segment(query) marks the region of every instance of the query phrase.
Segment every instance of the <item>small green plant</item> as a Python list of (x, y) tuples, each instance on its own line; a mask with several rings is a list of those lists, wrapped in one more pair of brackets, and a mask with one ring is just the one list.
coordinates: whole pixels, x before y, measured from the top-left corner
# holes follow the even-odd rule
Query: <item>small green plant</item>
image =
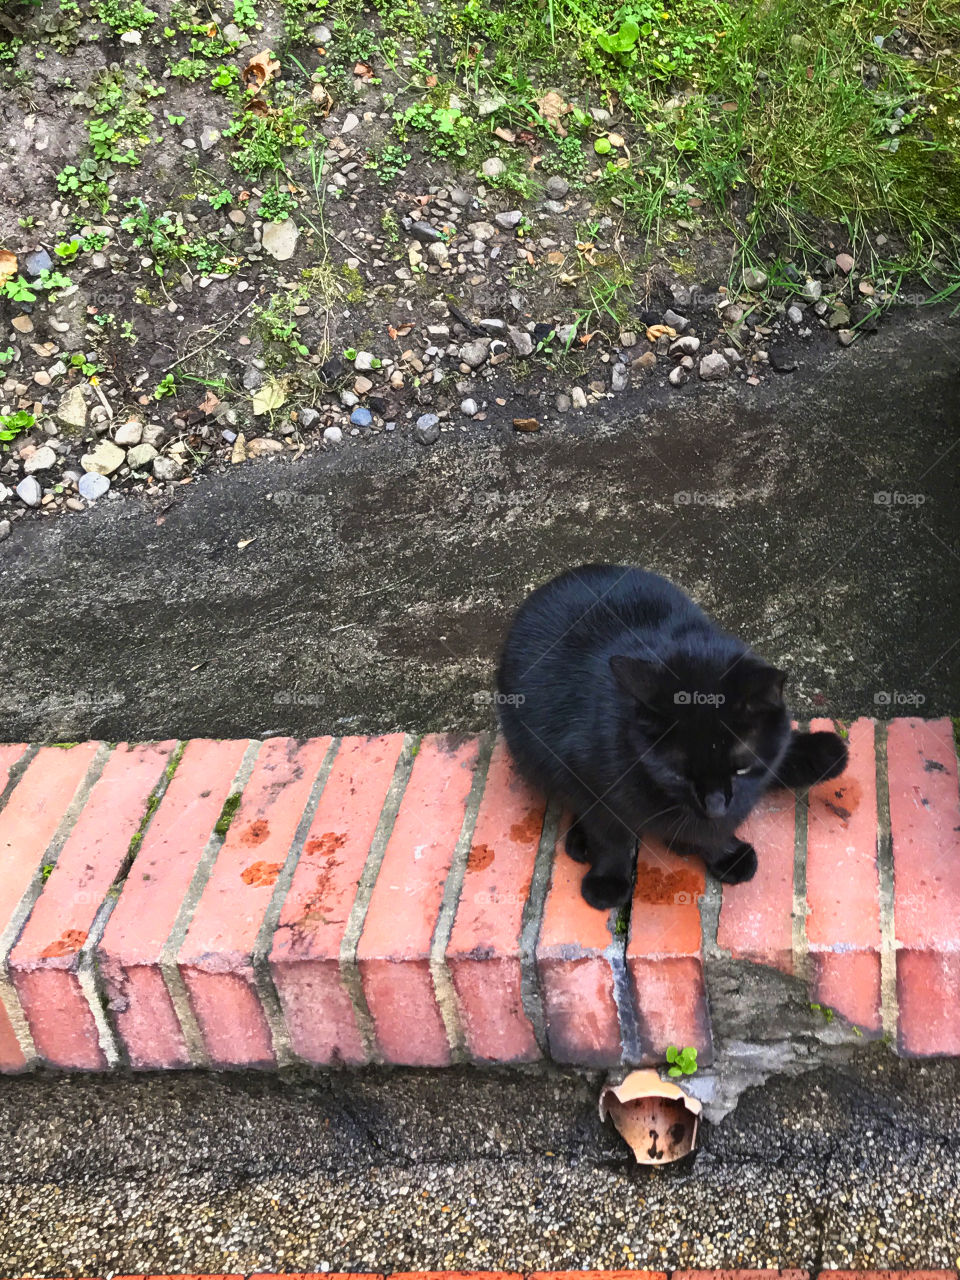
[(82, 241), (76, 237), (67, 242), (61, 242), (54, 247), (54, 254), (64, 262), (69, 262), (73, 261), (81, 250), (82, 246)]
[(219, 817), (214, 828), (214, 833), (222, 838), (226, 836), (241, 799), (241, 793), (237, 792), (232, 794), (225, 800)]
[(168, 372), (158, 383), (153, 393), (154, 399), (158, 401), (164, 398), (175, 394), (176, 387), (174, 375)]
[(37, 296), (30, 284), (21, 275), (7, 280), (0, 289), (0, 296), (16, 302), (35, 302)]
[(157, 16), (153, 10), (149, 9), (139, 0), (92, 0), (92, 14), (109, 27), (114, 34), (119, 36), (130, 30), (142, 31), (154, 22)]
[(835, 1017), (835, 1012), (832, 1007), (823, 1005), (819, 1003), (811, 1003), (809, 1007), (811, 1011), (818, 1014), (823, 1017), (824, 1021), (828, 1024), (832, 1023)]
[(14, 349), (12, 346), (8, 346), (5, 350), (0, 351), (0, 366), (3, 366), (12, 363), (15, 355)]
[(698, 1051), (694, 1046), (686, 1046), (680, 1049), (673, 1045), (669, 1045), (666, 1052), (666, 1061), (673, 1065), (669, 1066), (668, 1075), (674, 1078), (696, 1074), (698, 1067), (697, 1061)]
[(0, 442), (7, 443), (23, 432), (31, 429), (35, 426), (36, 420), (34, 414), (21, 410), (12, 414), (0, 415)]
[(233, 197), (231, 192), (224, 188), (217, 192), (211, 197), (209, 202), (212, 208), (218, 210), (233, 202)]
[(253, 0), (233, 0), (233, 21), (240, 28), (255, 26), (257, 20), (256, 6)]
[(265, 221), (283, 222), (297, 207), (294, 197), (288, 192), (282, 190), (278, 187), (273, 187), (265, 192), (260, 201), (259, 208), (260, 215)]

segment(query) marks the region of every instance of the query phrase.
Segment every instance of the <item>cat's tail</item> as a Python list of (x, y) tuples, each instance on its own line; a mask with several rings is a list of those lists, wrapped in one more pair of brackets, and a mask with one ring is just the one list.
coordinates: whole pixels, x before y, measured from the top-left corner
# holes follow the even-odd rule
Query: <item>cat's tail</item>
[(838, 776), (845, 770), (848, 760), (848, 751), (845, 741), (837, 734), (829, 731), (809, 732), (794, 731), (785, 756), (777, 770), (771, 786), (790, 789), (806, 788)]

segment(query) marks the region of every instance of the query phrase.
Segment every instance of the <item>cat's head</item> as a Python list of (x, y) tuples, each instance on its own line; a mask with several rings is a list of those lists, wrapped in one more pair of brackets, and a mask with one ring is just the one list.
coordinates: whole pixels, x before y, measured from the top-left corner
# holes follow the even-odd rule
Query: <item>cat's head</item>
[(739, 801), (758, 794), (769, 778), (789, 739), (790, 723), (783, 692), (786, 674), (749, 652), (723, 662), (680, 654), (668, 663), (629, 656), (611, 657), (610, 667), (620, 692), (627, 701), (628, 725), (634, 725), (637, 746), (642, 749), (642, 768), (670, 798), (691, 808), (699, 817), (722, 819), (729, 810), (741, 808)]

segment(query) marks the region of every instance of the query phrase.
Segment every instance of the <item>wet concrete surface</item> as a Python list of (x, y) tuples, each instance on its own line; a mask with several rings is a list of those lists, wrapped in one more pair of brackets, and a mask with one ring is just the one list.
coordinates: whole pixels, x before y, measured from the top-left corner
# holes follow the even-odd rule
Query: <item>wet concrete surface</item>
[(818, 1072), (751, 1090), (719, 1127), (707, 1126), (696, 1157), (659, 1170), (638, 1168), (615, 1133), (597, 1118), (598, 1077), (567, 1073), (374, 1071), (310, 1077), (191, 1074), (121, 1079), (77, 1076), (0, 1080), (0, 1276), (85, 1276), (318, 1270), (751, 1267), (956, 1267), (960, 1250), (960, 1063), (902, 1063), (876, 1045), (841, 1070)]
[(491, 721), (489, 698), (495, 655), (512, 610), (528, 589), (570, 564), (602, 559), (641, 564), (663, 572), (790, 673), (794, 706), (800, 714), (942, 714), (955, 710), (960, 660), (960, 520), (955, 460), (960, 407), (960, 343), (943, 314), (912, 313), (848, 351), (829, 350), (794, 374), (769, 378), (758, 388), (693, 385), (680, 391), (644, 389), (529, 436), (498, 424), (445, 435), (431, 450), (387, 435), (353, 447), (209, 475), (159, 501), (124, 501), (64, 520), (19, 522), (0, 550), (0, 740), (220, 736), (477, 728)]

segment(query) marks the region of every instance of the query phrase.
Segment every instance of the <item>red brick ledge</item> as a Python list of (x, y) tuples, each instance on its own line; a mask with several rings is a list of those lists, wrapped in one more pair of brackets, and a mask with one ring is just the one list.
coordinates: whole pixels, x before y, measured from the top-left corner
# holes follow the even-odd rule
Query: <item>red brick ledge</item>
[(0, 745), (0, 1072), (44, 1064), (70, 1069), (274, 1066), (298, 1061), (320, 1065), (560, 1062), (588, 1066), (662, 1061), (668, 1043), (696, 1045), (707, 1061), (712, 1047), (703, 955), (758, 962), (810, 980), (813, 997), (869, 1033), (888, 1032), (907, 1055), (960, 1054), (960, 813), (956, 756), (950, 720), (860, 720), (848, 726), (851, 764), (843, 778), (815, 789), (807, 800), (772, 793), (744, 831), (762, 851), (755, 880), (723, 891), (705, 885), (701, 868), (650, 841), (641, 849), (630, 922), (588, 908), (578, 892), (582, 869), (561, 851), (565, 822), (517, 777), (501, 740), (445, 736), (127, 744)]

